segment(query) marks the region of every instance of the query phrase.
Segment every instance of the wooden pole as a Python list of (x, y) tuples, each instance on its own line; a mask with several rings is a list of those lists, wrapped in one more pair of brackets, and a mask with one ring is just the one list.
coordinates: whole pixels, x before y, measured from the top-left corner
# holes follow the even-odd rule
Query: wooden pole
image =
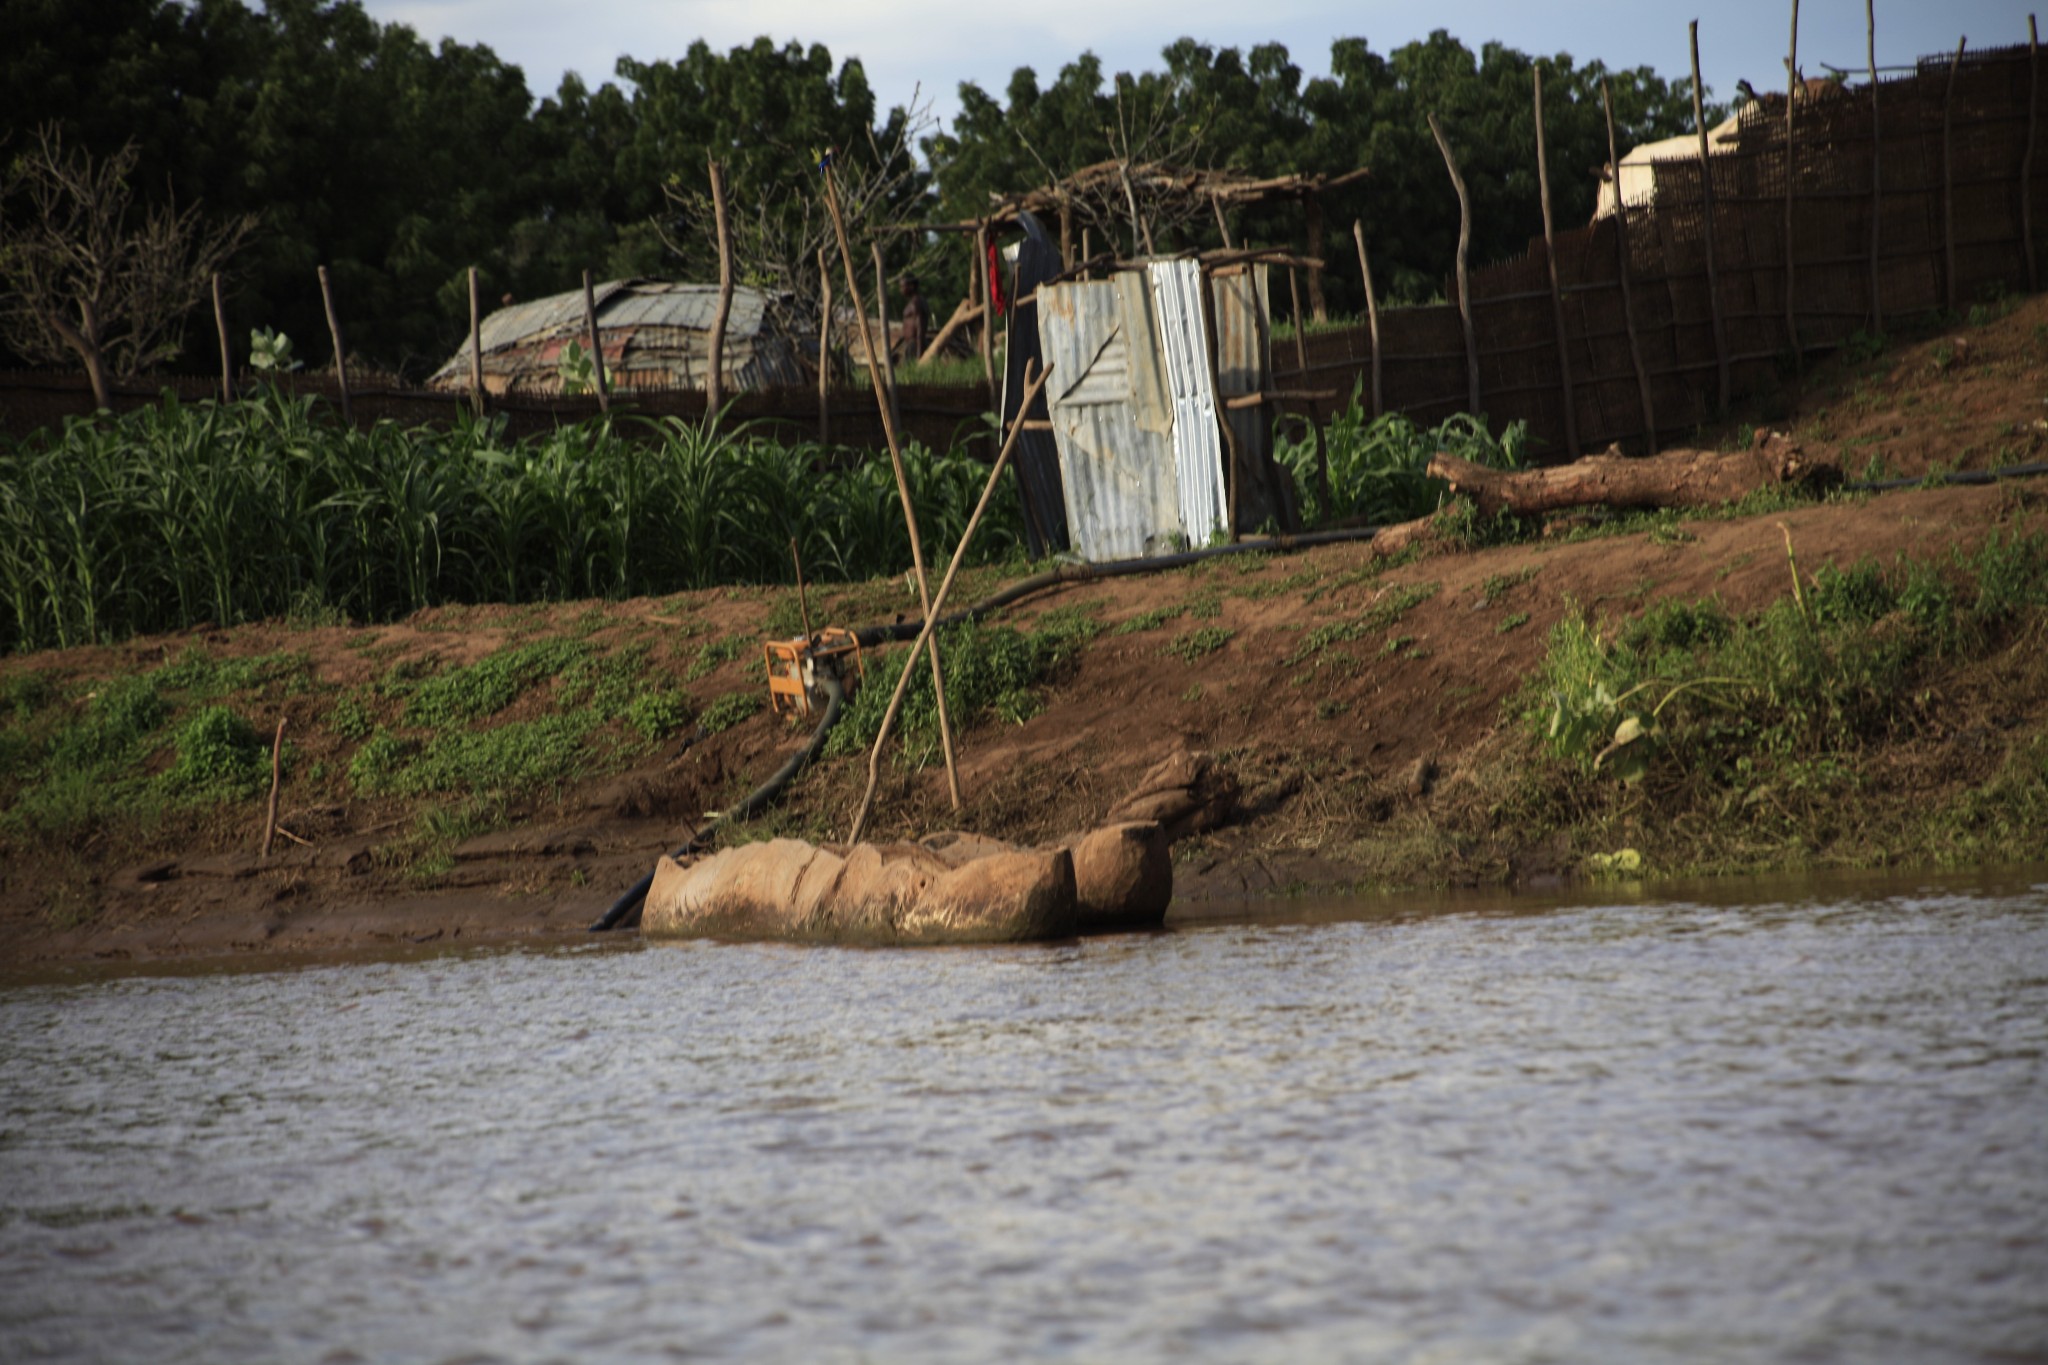
[(480, 340), (480, 306), (477, 270), (473, 265), (467, 272), (470, 323), (470, 367), (472, 406), (475, 414), (481, 418), (485, 409)]
[(1803, 373), (1803, 355), (1796, 323), (1795, 290), (1794, 204), (1797, 169), (1796, 147), (1794, 135), (1794, 114), (1801, 91), (1796, 57), (1800, 0), (1791, 0), (1791, 27), (1787, 63), (1787, 96), (1784, 161), (1785, 192), (1784, 229), (1784, 299), (1786, 332), (1796, 369)]
[(1692, 99), (1696, 126), (1703, 209), (1705, 263), (1716, 364), (1718, 408), (1725, 413), (1731, 402), (1730, 366), (1725, 326), (1718, 284), (1718, 270), (1715, 237), (1715, 206), (1708, 132), (1704, 123), (1703, 94), (1697, 40), (1698, 20), (1689, 24), (1692, 76)]
[(1611, 171), (1615, 179), (1617, 261), (1618, 277), (1622, 294), (1624, 318), (1632, 363), (1637, 378), (1648, 452), (1655, 455), (1657, 448), (1657, 431), (1649, 376), (1640, 345), (1629, 277), (1629, 229), (1626, 204), (1619, 173), (1620, 164), (1608, 82), (1603, 77), (1601, 89)]
[(899, 678), (870, 753), (867, 786), (848, 833), (848, 844), (858, 843), (863, 832), (879, 783), (879, 759), (900, 711), (921, 652), (931, 646), (939, 618), (984, 511), (1009, 460), (1033, 402), (1049, 376), (1051, 367), (1036, 373), (1036, 361), (1027, 361), (1025, 394), (993, 466), (983, 492), (963, 532), (938, 591), (927, 611), (919, 633)]
[(234, 402), (233, 366), (231, 346), (225, 316), (221, 275), (214, 271), (211, 281), (212, 302), (220, 349), (223, 403)]
[(1368, 314), (1369, 343), (1371, 354), (1371, 393), (1372, 415), (1375, 419), (1383, 414), (1381, 350), (1378, 313), (1375, 290), (1361, 220), (1355, 220), (1353, 232), (1358, 254)]
[(590, 270), (582, 271), (582, 284), (587, 336), (593, 362), (598, 401), (601, 413), (609, 415), (608, 381), (595, 308), (593, 283)]
[(882, 362), (892, 416), (900, 429), (902, 419), (895, 370), (895, 355), (889, 320), (890, 312), (883, 259), (878, 242), (871, 240), (871, 256), (875, 274), (877, 297), (877, 311), (882, 339)]
[(807, 644), (812, 640), (813, 636), (808, 613), (807, 596), (798, 540), (792, 535), (790, 542), (803, 634)]
[[(934, 614), (914, 505), (912, 501), (897, 431), (881, 379), (873, 360), (876, 353), (859, 287), (831, 166), (824, 167), (826, 205), (832, 221), (850, 301), (861, 336), (863, 353), (870, 358), (869, 375), (891, 460), (895, 480), (905, 519), (922, 609), (929, 625)], [(958, 810), (962, 804), (937, 638), (927, 633), (926, 646), (934, 676), (935, 698), (953, 810)]]
[(2031, 174), (2035, 147), (2038, 98), (2038, 37), (2036, 17), (2030, 13), (2028, 20), (2029, 44), (2029, 88), (2027, 132), (2020, 176), (2020, 217), (2023, 246), (2030, 292), (2037, 292), (2039, 288), (2035, 245), (2031, 223)]
[[(1304, 198), (1308, 256), (1317, 261), (1325, 260), (1325, 227), (1323, 211), (1318, 194), (1310, 193)], [(1328, 321), (1327, 305), (1321, 278), (1321, 267), (1309, 268), (1308, 287), (1310, 310), (1315, 323), (1323, 323)]]
[(1967, 40), (1966, 35), (1959, 41), (1949, 69), (1945, 92), (1943, 111), (1942, 163), (1943, 173), (1943, 227), (1945, 270), (1945, 293), (1947, 310), (1952, 313), (1958, 310), (1958, 290), (1956, 277), (1955, 238), (1953, 219), (1953, 172), (1952, 109), (1955, 84)]
[(1867, 61), (1869, 70), (1871, 105), (1871, 206), (1869, 272), (1870, 313), (1873, 335), (1882, 335), (1883, 327), (1880, 269), (1880, 230), (1882, 213), (1879, 118), (1880, 114), (1879, 81), (1875, 58), (1874, 33), (1874, 0), (1866, 0)]
[(1220, 197), (1212, 192), (1210, 196), (1210, 200), (1223, 247), (1227, 250), (1235, 249), (1235, 247)]
[(714, 159), (707, 158), (707, 165), (713, 198), (716, 241), (719, 259), (719, 299), (708, 342), (708, 356), (705, 380), (705, 419), (708, 424), (716, 421), (725, 401), (723, 365), (724, 340), (734, 292), (734, 276), (730, 227), (723, 166)]
[(281, 748), (288, 718), (281, 718), (276, 728), (273, 744), (273, 773), (268, 798), (264, 832), (259, 858), (259, 862), (267, 862), (278, 825), (277, 817), (281, 785)]
[(1552, 210), (1545, 141), (1541, 73), (1541, 65), (1532, 67), (1534, 95), (1534, 121), (1539, 177), (1539, 186), (1546, 256), (1560, 369), (1567, 454), (1570, 459), (1578, 458), (1580, 451), (1576, 418), (1575, 391), (1555, 249)]
[(820, 248), (818, 255), (821, 290), (821, 298), (818, 337), (818, 375), (817, 390), (818, 412), (818, 440), (821, 446), (829, 443), (830, 423), (830, 402), (831, 348), (830, 337), (832, 306), (831, 278), (824, 250)]
[(1071, 208), (1068, 202), (1063, 198), (1060, 204), (1059, 215), (1059, 247), (1062, 271), (1069, 269), (1073, 265), (1071, 223)]
[(1305, 374), (1308, 369), (1308, 363), (1305, 340), (1305, 322), (1303, 315), (1298, 271), (1291, 266), (1287, 269), (1290, 291), (1294, 339), (1298, 370)]
[(1429, 113), (1427, 121), (1450, 174), (1460, 204), (1460, 228), (1456, 258), (1456, 278), (1459, 308), (1468, 367), (1468, 411), (1475, 416), (1481, 413), (1481, 397), (1477, 346), (1469, 290), (1468, 258), (1471, 232), (1471, 213), (1469, 193), (1447, 140), (1434, 113)]
[(346, 356), (328, 270), (325, 265), (319, 265), (317, 272), (333, 349), (339, 402), (344, 423), (352, 426), (352, 409), (346, 369)]

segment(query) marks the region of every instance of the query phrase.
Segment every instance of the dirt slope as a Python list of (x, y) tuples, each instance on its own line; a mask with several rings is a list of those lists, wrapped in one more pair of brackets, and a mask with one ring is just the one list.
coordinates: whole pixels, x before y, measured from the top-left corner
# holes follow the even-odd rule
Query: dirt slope
[[(1539, 881), (1574, 873), (1581, 850), (1483, 818), (1490, 785), (1522, 746), (1522, 722), (1504, 707), (1541, 659), (1548, 630), (1574, 603), (1613, 620), (1664, 598), (1718, 596), (1732, 613), (1753, 612), (1788, 591), (1787, 534), (1803, 571), (1875, 558), (1945, 556), (2001, 527), (2042, 524), (2048, 483), (1916, 489), (1606, 538), (1552, 538), (1383, 567), (1362, 543), (1209, 562), (1192, 570), (1059, 588), (1005, 614), (1020, 627), (1060, 607), (1092, 612), (1105, 628), (1026, 724), (985, 723), (960, 737), (965, 809), (948, 812), (942, 769), (890, 770), (874, 833), (881, 838), (952, 826), (1032, 842), (1097, 820), (1159, 759), (1182, 747), (1214, 754), (1243, 787), (1235, 821), (1180, 848), (1180, 902), (1362, 881)], [(211, 821), (103, 846), (16, 849), (0, 879), (0, 940), (12, 964), (235, 951), (312, 952), (357, 945), (573, 936), (696, 822), (771, 770), (802, 732), (763, 713), (696, 744), (667, 746), (619, 773), (511, 801), (502, 829), (458, 843), (451, 868), (426, 879), (394, 869), (379, 852), (417, 817), (420, 802), (356, 799), (340, 781), (287, 783), (283, 823), (297, 836), (259, 866), (260, 799)], [(151, 667), (197, 642), (221, 659), (303, 650), (315, 686), (277, 702), (299, 743), (297, 771), (342, 771), (351, 748), (326, 726), (333, 694), (408, 659), (469, 663), (511, 643), (573, 632), (598, 644), (645, 643), (651, 668), (682, 676), (708, 638), (753, 636), (788, 591), (757, 589), (547, 608), (447, 608), (383, 627), (251, 625), (0, 661), (0, 673), (35, 669), (72, 682)], [(2048, 388), (2048, 303), (2037, 299), (2004, 317), (1813, 373), (1802, 393), (1770, 399), (1776, 427), (1838, 450), (1848, 468), (1903, 475), (2042, 459)], [(755, 827), (840, 838), (865, 778), (862, 761), (842, 757), (804, 776), (783, 806)], [(2003, 744), (2048, 730), (2048, 700), (2037, 664), (1956, 703), (1956, 735), (1996, 714)], [(817, 615), (845, 625), (891, 619), (914, 608), (900, 580), (818, 593)], [(698, 696), (762, 688), (759, 655), (742, 654), (691, 684)], [(1895, 756), (1916, 783), (1968, 782), (1972, 769), (1932, 751)], [(1378, 607), (1383, 618), (1351, 639), (1332, 636)], [(1702, 440), (1742, 438), (1737, 423)], [(1143, 630), (1116, 627), (1180, 612)], [(984, 574), (967, 597), (997, 585)]]

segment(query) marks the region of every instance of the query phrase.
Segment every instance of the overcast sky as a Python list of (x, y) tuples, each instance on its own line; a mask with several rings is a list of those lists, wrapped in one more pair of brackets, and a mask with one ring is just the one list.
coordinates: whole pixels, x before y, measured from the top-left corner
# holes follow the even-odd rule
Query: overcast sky
[[(972, 80), (1000, 101), (1014, 67), (1031, 65), (1045, 83), (1083, 51), (1094, 51), (1106, 72), (1158, 70), (1162, 48), (1182, 35), (1221, 48), (1279, 41), (1308, 76), (1326, 73), (1331, 39), (1356, 35), (1382, 54), (1443, 27), (1475, 50), (1491, 39), (1536, 55), (1568, 53), (1580, 64), (1597, 58), (1613, 69), (1647, 65), (1674, 79), (1689, 73), (1687, 22), (1699, 18), (1702, 72), (1713, 96), (1726, 100), (1743, 77), (1760, 89), (1781, 88), (1790, 17), (1790, 0), (1724, 0), (1712, 7), (1661, 0), (1350, 0), (1039, 0), (1001, 6), (949, 0), (540, 0), (364, 0), (379, 20), (407, 23), (430, 41), (446, 37), (487, 45), (523, 70), (536, 96), (554, 93), (564, 71), (576, 70), (592, 88), (611, 77), (619, 54), (645, 61), (679, 57), (699, 37), (721, 52), (765, 35), (827, 45), (836, 62), (859, 56), (882, 108), (908, 102), (919, 87), (941, 120), (955, 114), (958, 84)], [(2025, 43), (2027, 8), (2020, 0), (1875, 0), (1879, 66), (1950, 51), (1965, 34), (1973, 48)], [(1865, 61), (1864, 0), (1803, 0), (1799, 60), (1808, 75), (1822, 75), (1822, 63), (1861, 68)]]

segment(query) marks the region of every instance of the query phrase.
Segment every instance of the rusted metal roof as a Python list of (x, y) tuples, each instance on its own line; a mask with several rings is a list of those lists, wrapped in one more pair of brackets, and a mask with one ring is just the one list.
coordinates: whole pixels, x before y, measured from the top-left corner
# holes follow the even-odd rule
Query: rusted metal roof
[[(718, 286), (633, 279), (606, 282), (593, 288), (594, 309), (609, 379), (614, 390), (702, 388), (708, 363), (708, 334), (716, 318)], [(479, 327), (485, 388), (492, 392), (556, 393), (561, 391), (560, 356), (570, 342), (587, 345), (587, 323), (581, 290), (499, 308), (482, 320)], [(810, 383), (814, 372), (801, 357), (816, 350), (814, 333), (793, 325), (776, 297), (744, 285), (735, 288), (721, 355), (728, 391)], [(467, 341), (428, 381), (431, 387), (462, 390), (470, 383), (470, 348)]]

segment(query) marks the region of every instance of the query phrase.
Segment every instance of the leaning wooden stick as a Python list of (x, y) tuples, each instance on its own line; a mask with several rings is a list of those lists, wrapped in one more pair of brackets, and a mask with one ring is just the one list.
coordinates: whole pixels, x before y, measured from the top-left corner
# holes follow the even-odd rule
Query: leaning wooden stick
[(280, 719), (276, 731), (273, 744), (273, 774), (268, 801), (264, 836), (258, 861), (268, 861), (275, 833), (278, 829), (277, 816), (281, 783), (281, 752), (282, 740), (288, 719)]
[[(826, 203), (834, 228), (854, 318), (860, 334), (863, 354), (869, 358), (869, 373), (907, 527), (917, 585), (925, 618), (932, 617), (931, 599), (917, 523), (891, 407), (875, 359), (877, 354), (866, 315), (829, 160), (822, 168)], [(935, 697), (952, 806), (957, 811), (962, 803), (937, 641), (927, 635), (927, 647), (933, 669)]]
[(918, 639), (912, 646), (870, 753), (867, 786), (851, 827), (848, 843), (858, 843), (864, 828), (878, 787), (880, 754), (892, 731), (916, 668), (919, 653), (933, 640), (938, 619), (982, 515), (1007, 464), (1025, 424), (1025, 416), (1051, 373), (1050, 365), (1043, 373), (1034, 373), (1036, 361), (1026, 361), (1026, 391), (981, 496), (963, 532), (938, 591), (927, 608)]

